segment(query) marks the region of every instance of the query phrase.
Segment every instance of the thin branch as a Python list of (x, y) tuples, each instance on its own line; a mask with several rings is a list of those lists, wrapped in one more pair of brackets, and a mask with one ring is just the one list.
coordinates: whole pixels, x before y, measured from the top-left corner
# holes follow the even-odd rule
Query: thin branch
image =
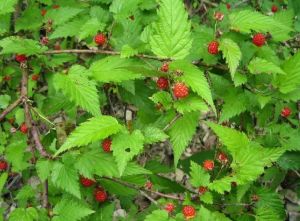
[(23, 98), (21, 97), (19, 97), (15, 102), (10, 105), (1, 113), (0, 117), (0, 121), (2, 121), (4, 119), (7, 114), (8, 114), (13, 110), (21, 103), (22, 103)]
[(182, 115), (178, 114), (163, 128), (163, 131), (165, 131), (169, 129), (181, 116)]
[(45, 180), (44, 185), (44, 189), (42, 198), (43, 200), (42, 205), (44, 208), (48, 208), (49, 204), (48, 197), (48, 180)]

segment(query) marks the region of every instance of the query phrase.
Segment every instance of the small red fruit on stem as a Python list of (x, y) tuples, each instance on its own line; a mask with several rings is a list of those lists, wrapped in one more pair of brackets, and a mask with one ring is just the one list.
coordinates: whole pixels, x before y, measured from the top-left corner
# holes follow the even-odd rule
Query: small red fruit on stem
[(55, 9), (59, 9), (60, 7), (60, 5), (53, 5), (52, 8)]
[(214, 161), (212, 160), (205, 160), (203, 163), (203, 168), (208, 171), (210, 171), (214, 169)]
[(215, 20), (220, 21), (222, 21), (224, 17), (224, 14), (221, 12), (215, 12), (214, 15)]
[(27, 58), (24, 54), (17, 54), (15, 57), (16, 61), (20, 63), (26, 62)]
[(42, 9), (41, 11), (41, 15), (44, 16), (46, 15), (47, 11), (46, 9)]
[(206, 192), (207, 192), (208, 188), (207, 190), (207, 187), (203, 186), (200, 186), (198, 189), (199, 194), (202, 195)]
[(226, 7), (229, 11), (231, 9), (231, 5), (228, 3), (227, 2)]
[(159, 77), (159, 78), (156, 83), (158, 88), (164, 90), (162, 89), (167, 89), (169, 85), (168, 80), (167, 78), (163, 77)]
[(7, 75), (3, 77), (3, 81), (10, 81), (11, 80), (11, 76), (9, 75)]
[(98, 202), (105, 202), (107, 199), (107, 194), (103, 188), (102, 188), (99, 187), (95, 189), (94, 194), (95, 200)]
[(47, 45), (49, 42), (49, 38), (45, 36), (43, 36), (40, 41), (41, 44), (43, 45)]
[(288, 107), (284, 107), (281, 112), (281, 116), (286, 118), (290, 116), (292, 112), (290, 108)]
[(228, 163), (228, 159), (227, 155), (223, 153), (219, 153), (217, 156), (218, 161), (222, 164), (227, 164)]
[(31, 75), (33, 76), (31, 77), (33, 81), (37, 81), (39, 79), (39, 75), (37, 74), (33, 74), (35, 75)]
[(266, 39), (265, 40), (265, 35), (261, 33), (258, 33), (254, 35), (252, 40), (253, 44), (254, 44), (258, 47), (262, 47), (265, 43)]
[(2, 160), (0, 160), (0, 171), (5, 171), (7, 169), (8, 165), (6, 161)]
[(168, 213), (170, 213), (174, 211), (175, 207), (173, 203), (167, 203), (164, 208)]
[(219, 51), (218, 46), (219, 48), (219, 43), (217, 41), (213, 41), (209, 43), (208, 46), (208, 52), (213, 55), (218, 54)]
[(271, 11), (274, 13), (276, 13), (278, 11), (278, 7), (276, 5), (272, 5)]
[(169, 64), (167, 63), (163, 63), (163, 64), (160, 69), (162, 72), (168, 72), (169, 68)]
[(28, 128), (25, 123), (22, 123), (20, 127), (20, 131), (24, 134), (26, 134), (28, 132)]
[(80, 181), (83, 186), (85, 187), (89, 187), (95, 184), (95, 181), (91, 179), (83, 177), (80, 177)]
[(183, 207), (182, 212), (185, 217), (187, 220), (190, 219), (194, 218), (196, 214), (196, 211), (194, 207), (189, 205), (187, 205)]
[(182, 98), (187, 97), (189, 94), (189, 90), (187, 86), (183, 83), (176, 83), (173, 88), (173, 93), (175, 97), (179, 99)]
[(150, 181), (147, 181), (144, 186), (145, 186), (145, 188), (149, 190), (152, 189), (153, 185), (154, 184)]
[(111, 150), (111, 148), (112, 140), (108, 138), (106, 139), (102, 142), (102, 147), (105, 153), (106, 152), (110, 152)]
[(259, 196), (255, 194), (251, 196), (251, 200), (255, 202), (259, 201)]
[(106, 42), (106, 36), (105, 35), (101, 33), (102, 34), (97, 34), (94, 38), (94, 40), (96, 44), (101, 46), (105, 44)]

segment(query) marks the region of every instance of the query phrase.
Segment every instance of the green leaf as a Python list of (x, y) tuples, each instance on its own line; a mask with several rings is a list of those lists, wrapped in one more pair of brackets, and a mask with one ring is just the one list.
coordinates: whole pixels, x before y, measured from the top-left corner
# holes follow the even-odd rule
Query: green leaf
[(49, 39), (63, 38), (76, 36), (78, 34), (78, 30), (80, 30), (82, 26), (82, 19), (78, 19), (71, 21), (62, 25), (55, 29), (55, 30), (49, 37)]
[(274, 40), (279, 41), (283, 40), (280, 33), (284, 32), (288, 33), (292, 31), (293, 30), (289, 27), (275, 20), (270, 16), (267, 16), (260, 13), (256, 11), (248, 10), (240, 10), (242, 11), (237, 11), (229, 14), (229, 17), (231, 29), (244, 33), (250, 33), (253, 31), (267, 33), (267, 32), (271, 33), (273, 41)]
[(138, 54), (138, 50), (135, 49), (130, 46), (130, 45), (127, 44), (122, 47), (122, 48), (120, 57), (123, 58), (128, 58), (133, 56), (137, 54)]
[(50, 10), (46, 12), (45, 19), (46, 21), (50, 19), (52, 20), (54, 25), (57, 26), (64, 24), (65, 24), (70, 20), (84, 10), (79, 8), (64, 7), (60, 7), (59, 9), (54, 10)]
[(0, 21), (1, 19), (0, 26), (0, 36), (8, 32), (9, 32), (10, 28), (11, 19), (11, 15), (9, 14), (2, 14), (4, 15), (0, 15)]
[(8, 173), (4, 172), (6, 173), (2, 173), (0, 177), (0, 193), (2, 193), (3, 188), (6, 182), (8, 177)]
[(259, 207), (255, 209), (255, 213), (256, 213), (255, 217), (255, 221), (282, 221), (282, 219), (276, 214), (272, 208), (268, 207), (264, 206), (266, 207)]
[(205, 112), (210, 110), (209, 109), (205, 102), (200, 98), (199, 97), (190, 95), (187, 98), (178, 100), (175, 101), (174, 104), (175, 109), (180, 113), (184, 114), (184, 113), (196, 111), (201, 111)]
[(16, 20), (15, 28), (17, 32), (21, 30), (35, 30), (41, 27), (43, 23), (42, 18), (42, 16), (38, 7), (28, 7), (22, 14), (22, 16)]
[(73, 221), (82, 220), (82, 218), (86, 217), (95, 212), (94, 210), (90, 209), (88, 205), (84, 202), (73, 197), (68, 195), (65, 195), (55, 206), (53, 209), (54, 216), (55, 215), (53, 220), (58, 221)]
[(180, 60), (182, 61), (175, 61), (170, 64), (170, 70), (174, 71), (179, 70), (183, 72), (183, 74), (180, 78), (181, 80), (191, 87), (191, 89), (206, 101), (212, 108), (216, 114), (216, 110), (214, 105), (210, 88), (207, 80), (203, 72), (195, 66), (186, 61)]
[(220, 45), (220, 49), (222, 52), (227, 64), (228, 64), (232, 79), (233, 78), (234, 78), (235, 73), (240, 62), (242, 57), (242, 54), (240, 49), (237, 43), (236, 44), (233, 40), (226, 38), (224, 39), (222, 39)]
[(231, 219), (230, 219), (225, 216), (226, 215), (219, 212), (213, 212), (209, 210), (202, 206), (201, 207), (198, 213), (199, 215), (197, 216), (198, 220), (205, 221), (231, 221)]
[(3, 109), (7, 107), (8, 106), (11, 99), (12, 98), (8, 95), (0, 95), (0, 110), (2, 108)]
[(214, 132), (219, 138), (220, 140), (227, 148), (232, 154), (236, 152), (240, 149), (242, 149), (250, 144), (250, 141), (247, 136), (243, 133), (228, 127), (226, 127), (216, 124), (212, 122), (207, 122), (207, 124)]
[(1, 0), (0, 5), (0, 15), (8, 13), (15, 11), (15, 8), (14, 7), (18, 1), (19, 0)]
[(236, 72), (233, 79), (234, 85), (236, 87), (237, 87), (246, 83), (247, 81), (247, 76), (244, 74), (242, 74), (238, 72)]
[(27, 207), (29, 208), (17, 208), (11, 212), (11, 213), (9, 217), (9, 221), (38, 221), (39, 216), (37, 211), (36, 209), (32, 207)]
[(46, 180), (50, 174), (52, 169), (52, 163), (48, 160), (39, 159), (36, 164), (36, 167), (37, 173), (42, 182)]
[(143, 133), (145, 138), (145, 144), (150, 144), (155, 143), (161, 141), (161, 142), (166, 140), (168, 137), (168, 135), (162, 130), (156, 127), (150, 126), (148, 126), (144, 129)]
[(164, 108), (165, 109), (167, 110), (171, 108), (173, 100), (170, 94), (171, 93), (169, 93), (165, 91), (161, 91), (157, 92), (150, 97), (150, 98), (154, 103), (158, 104), (162, 104)]
[(124, 59), (119, 58), (121, 57), (115, 56), (110, 56), (103, 59), (97, 61), (92, 64), (89, 70), (91, 71), (95, 79), (98, 81), (107, 83), (112, 82), (118, 82), (131, 80), (139, 78), (141, 78), (140, 74), (132, 70), (130, 70), (130, 67), (134, 66), (135, 62), (132, 61), (134, 60)]
[(248, 66), (250, 73), (255, 74), (267, 73), (268, 74), (286, 74), (282, 69), (275, 64), (266, 60), (257, 57), (253, 59), (252, 59)]
[(195, 112), (193, 112), (184, 115), (175, 122), (168, 132), (172, 146), (173, 146), (174, 158), (174, 164), (176, 168), (176, 166), (180, 157), (189, 143), (192, 139), (198, 125), (198, 123), (199, 113)]
[(100, 116), (100, 107), (98, 93), (95, 81), (89, 80), (86, 76), (88, 71), (83, 67), (79, 65), (74, 65), (69, 69), (68, 75), (56, 74), (54, 77), (55, 87), (58, 91), (62, 91), (63, 93), (68, 99), (89, 112), (95, 116)]
[(59, 163), (60, 162), (56, 162), (53, 167), (53, 169), (51, 175), (51, 179), (54, 185), (75, 196), (78, 198), (81, 198), (79, 183), (78, 175), (75, 170), (71, 165)]
[(205, 192), (204, 194), (200, 196), (200, 201), (201, 201), (207, 204), (213, 204), (213, 194), (210, 192)]
[(86, 38), (90, 36), (95, 36), (98, 32), (99, 31), (103, 31), (105, 27), (105, 24), (100, 22), (98, 18), (90, 18), (80, 29), (79, 36), (79, 40), (85, 39)]
[(174, 219), (170, 218), (169, 220), (169, 217), (168, 212), (164, 210), (154, 210), (152, 213), (146, 216), (145, 221), (174, 221)]
[(276, 81), (280, 91), (281, 92), (285, 94), (286, 94), (295, 90), (299, 88), (300, 84), (300, 74), (299, 76), (300, 68), (300, 51), (293, 56), (286, 60), (282, 67), (283, 71), (285, 71), (286, 75), (282, 75), (278, 76), (277, 81)]
[(25, 139), (23, 137), (23, 140), (19, 138), (16, 142), (16, 140), (6, 147), (5, 151), (6, 153), (6, 159), (11, 163), (12, 167), (12, 171), (17, 172), (19, 172), (27, 168), (29, 165), (25, 156), (26, 152), (25, 151), (27, 147)]
[(36, 41), (29, 39), (24, 39), (20, 37), (12, 36), (11, 37), (7, 37), (1, 40), (0, 41), (0, 47), (2, 47), (3, 48), (1, 52), (1, 54), (9, 54), (13, 53), (20, 54), (33, 55), (38, 54), (44, 52), (47, 48), (40, 45), (38, 41)]
[(162, 58), (183, 59), (188, 55), (190, 50), (192, 46), (192, 42), (190, 28), (191, 30), (191, 24), (188, 20), (188, 14), (185, 10), (184, 3), (180, 0), (163, 0), (159, 2), (160, 6), (158, 10), (158, 20), (153, 26), (153, 32), (150, 37), (150, 44), (152, 52), (159, 57)]
[(90, 119), (86, 122), (83, 123), (75, 129), (67, 139), (66, 141), (55, 154), (55, 156), (62, 152), (77, 146), (83, 146), (96, 141), (99, 140), (103, 139), (113, 134), (117, 133), (120, 129), (121, 128), (116, 119), (110, 116), (102, 116), (98, 117), (95, 117)]
[(236, 178), (234, 177), (227, 176), (220, 179), (214, 180), (211, 184), (210, 182), (209, 187), (208, 185), (209, 190), (215, 191), (221, 194), (224, 194), (225, 190), (227, 192), (230, 192), (231, 188), (231, 184), (232, 182), (236, 182)]
[(113, 139), (112, 146), (113, 152), (113, 156), (115, 157), (120, 175), (122, 175), (129, 161), (133, 159), (133, 157), (140, 153), (140, 152), (143, 148), (144, 141), (144, 137), (140, 130), (136, 130), (131, 133), (127, 131), (123, 131), (116, 135)]
[(198, 187), (202, 186), (207, 187), (210, 182), (210, 177), (209, 173), (202, 168), (202, 166), (192, 161), (191, 160), (190, 173), (190, 177), (191, 175), (190, 182), (193, 186), (198, 188)]

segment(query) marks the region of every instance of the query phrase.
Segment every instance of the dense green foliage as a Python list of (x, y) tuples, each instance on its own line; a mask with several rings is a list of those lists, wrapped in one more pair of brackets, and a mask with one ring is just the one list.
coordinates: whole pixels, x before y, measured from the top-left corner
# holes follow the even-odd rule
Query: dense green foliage
[(284, 202), (285, 189), (289, 189), (300, 196), (299, 186), (300, 154), (300, 55), (299, 49), (300, 13), (300, 2), (296, 0), (228, 0), (224, 1), (166, 0), (0, 0), (0, 211), (3, 215), (0, 220), (19, 221), (74, 221), (78, 220), (95, 221), (123, 220), (136, 221), (182, 221), (186, 220), (219, 221), (283, 221), (289, 218)]

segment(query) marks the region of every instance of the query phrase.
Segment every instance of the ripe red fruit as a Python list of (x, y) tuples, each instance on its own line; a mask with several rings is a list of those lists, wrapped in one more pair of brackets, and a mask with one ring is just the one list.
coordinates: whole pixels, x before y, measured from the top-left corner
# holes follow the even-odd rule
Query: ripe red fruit
[(105, 35), (101, 33), (102, 34), (97, 34), (94, 38), (94, 40), (96, 44), (101, 46), (105, 44), (106, 42), (106, 36)]
[(272, 8), (271, 9), (273, 13), (276, 13), (278, 11), (278, 7), (276, 5), (272, 5)]
[(38, 74), (34, 74), (33, 76), (32, 74), (32, 79), (33, 81), (37, 81), (39, 79), (39, 75)]
[(207, 191), (207, 187), (202, 186), (201, 185), (198, 189), (199, 194), (202, 195)]
[(111, 150), (111, 146), (112, 142), (111, 139), (105, 139), (102, 143), (102, 147), (105, 152), (110, 152)]
[(83, 186), (85, 187), (89, 187), (95, 184), (95, 181), (91, 179), (83, 177), (80, 177), (80, 181)]
[(44, 16), (46, 15), (47, 11), (46, 9), (42, 9), (41, 11), (41, 15)]
[(60, 8), (60, 5), (53, 5), (52, 8), (55, 9), (56, 9)]
[(219, 43), (217, 41), (213, 41), (209, 43), (208, 46), (208, 52), (213, 55), (218, 54), (219, 51), (218, 46), (219, 48)]
[(48, 37), (45, 36), (41, 38), (40, 42), (42, 45), (46, 45), (50, 42), (49, 41)]
[(167, 63), (163, 63), (163, 64), (160, 69), (162, 72), (168, 72), (169, 68), (169, 64)]
[(223, 153), (219, 153), (217, 156), (218, 161), (223, 164), (227, 164), (228, 163), (228, 159), (227, 155)]
[(11, 76), (9, 75), (7, 75), (3, 77), (3, 81), (10, 81), (11, 80)]
[(54, 49), (57, 50), (61, 50), (61, 46), (57, 43), (54, 45)]
[(252, 40), (253, 44), (254, 44), (259, 47), (263, 46), (265, 44), (266, 38), (265, 40), (265, 35), (261, 33), (258, 33), (254, 35)]
[(288, 107), (284, 107), (281, 112), (281, 116), (286, 118), (290, 116), (292, 112), (290, 108)]
[(205, 160), (203, 163), (203, 168), (208, 171), (210, 171), (214, 169), (214, 161), (212, 160)]
[(164, 208), (168, 213), (170, 213), (174, 211), (175, 207), (173, 203), (167, 203)]
[(107, 199), (107, 194), (104, 190), (103, 188), (99, 188), (99, 187), (95, 189), (94, 194), (95, 200), (99, 202), (105, 202)]
[(0, 162), (0, 171), (5, 171), (7, 169), (8, 165), (6, 161), (2, 160)]
[(153, 184), (151, 181), (147, 181), (144, 186), (145, 186), (145, 188), (150, 190), (151, 188), (152, 190)]
[(167, 89), (169, 85), (168, 81), (169, 80), (164, 77), (159, 77), (159, 78), (156, 83), (158, 88), (164, 90), (162, 89)]
[(22, 63), (26, 61), (27, 59), (27, 57), (23, 54), (17, 54), (15, 57), (16, 61), (20, 63)]
[(224, 17), (224, 14), (221, 12), (215, 12), (214, 15), (215, 20), (220, 21), (222, 21)]
[(24, 122), (20, 127), (20, 131), (24, 134), (26, 134), (28, 132), (28, 128)]
[(191, 219), (195, 217), (196, 213), (196, 211), (194, 207), (189, 205), (187, 205), (183, 207), (182, 212), (186, 219)]
[(227, 2), (226, 7), (229, 11), (231, 9), (231, 5), (228, 3)]
[(181, 98), (187, 97), (189, 94), (189, 90), (187, 86), (183, 83), (176, 83), (173, 88), (173, 93), (175, 97), (180, 99)]

